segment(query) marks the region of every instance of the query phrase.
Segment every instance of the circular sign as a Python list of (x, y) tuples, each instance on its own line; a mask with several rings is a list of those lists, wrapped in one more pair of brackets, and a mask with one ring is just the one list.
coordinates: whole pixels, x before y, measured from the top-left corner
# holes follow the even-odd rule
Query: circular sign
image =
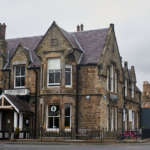
[(55, 112), (57, 108), (55, 107), (57, 106), (51, 106), (51, 111), (54, 112)]

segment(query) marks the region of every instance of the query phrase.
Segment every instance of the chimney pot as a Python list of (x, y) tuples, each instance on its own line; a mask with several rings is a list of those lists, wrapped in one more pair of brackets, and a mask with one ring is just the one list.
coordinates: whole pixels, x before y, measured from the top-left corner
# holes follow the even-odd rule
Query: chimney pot
[(81, 31), (80, 30), (80, 26), (78, 24), (77, 26), (77, 32)]
[(80, 26), (81, 31), (84, 31), (84, 25), (82, 23)]
[(128, 62), (126, 60), (124, 63), (124, 67), (127, 68), (128, 68)]
[(6, 24), (5, 23), (1, 24), (0, 22), (0, 40), (5, 40), (5, 36), (6, 28)]

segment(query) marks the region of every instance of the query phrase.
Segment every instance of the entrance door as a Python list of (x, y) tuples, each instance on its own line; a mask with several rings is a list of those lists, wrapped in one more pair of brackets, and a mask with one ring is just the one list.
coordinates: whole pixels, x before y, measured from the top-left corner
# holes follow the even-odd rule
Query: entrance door
[(12, 130), (10, 131), (14, 130), (14, 126), (13, 128), (14, 122), (14, 112), (9, 110), (4, 110), (2, 113), (2, 130), (5, 131), (9, 131)]

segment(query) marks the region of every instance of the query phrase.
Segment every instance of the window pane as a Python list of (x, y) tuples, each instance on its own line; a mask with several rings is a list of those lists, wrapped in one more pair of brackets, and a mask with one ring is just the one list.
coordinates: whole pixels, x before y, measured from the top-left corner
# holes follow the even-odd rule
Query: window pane
[(16, 81), (15, 85), (16, 87), (20, 86), (20, 77), (16, 77)]
[(59, 69), (60, 71), (61, 67), (60, 64), (60, 59), (58, 58), (56, 59), (48, 59), (48, 70), (58, 70)]
[(70, 116), (70, 104), (65, 104), (65, 116)]
[(71, 85), (71, 72), (65, 72), (65, 85)]
[(16, 70), (15, 69), (16, 73), (16, 76), (20, 75), (20, 66), (15, 66)]
[(71, 72), (71, 68), (65, 68), (65, 71)]
[(54, 128), (59, 128), (59, 117), (54, 117)]
[(66, 128), (70, 128), (70, 117), (65, 117), (65, 126)]
[(60, 71), (56, 71), (55, 74), (55, 83), (60, 83)]
[(21, 77), (21, 81), (20, 86), (25, 86), (25, 77)]
[(49, 83), (54, 83), (54, 72), (50, 72), (49, 75)]
[(48, 128), (53, 128), (53, 117), (49, 117), (48, 120)]
[(25, 74), (25, 66), (22, 66), (21, 69), (21, 75), (24, 76)]

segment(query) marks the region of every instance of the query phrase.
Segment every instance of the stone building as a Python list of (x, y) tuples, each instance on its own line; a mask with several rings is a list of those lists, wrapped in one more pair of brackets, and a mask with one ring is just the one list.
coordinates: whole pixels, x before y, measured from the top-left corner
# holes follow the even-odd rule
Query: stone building
[(86, 31), (84, 31), (84, 25), (77, 25), (77, 32), (68, 32), (63, 29), (54, 22), (52, 24), (43, 36), (39, 36), (11, 39), (5, 39), (6, 24), (0, 24), (0, 86), (1, 90), (0, 103), (0, 130), (7, 130), (11, 128), (14, 132), (17, 128), (21, 131), (29, 128), (38, 133), (41, 126), (45, 132), (73, 131), (77, 133), (84, 129), (88, 130), (106, 128), (107, 131), (114, 132), (119, 130), (140, 128), (139, 127), (140, 90), (136, 87), (136, 77), (134, 67), (128, 70), (127, 62), (123, 68), (117, 43), (113, 24), (108, 28)]
[(150, 108), (150, 83), (148, 81), (144, 81), (143, 83), (143, 87), (142, 100), (142, 108)]

